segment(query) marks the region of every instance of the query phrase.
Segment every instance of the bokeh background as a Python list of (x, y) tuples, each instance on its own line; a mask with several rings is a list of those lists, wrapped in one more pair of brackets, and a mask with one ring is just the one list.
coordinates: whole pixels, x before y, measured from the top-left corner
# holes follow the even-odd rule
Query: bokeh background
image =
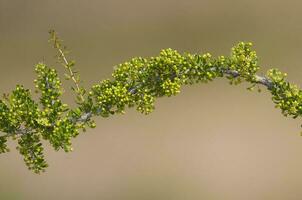
[[(97, 118), (97, 128), (82, 134), (73, 140), (75, 150), (71, 153), (56, 152), (46, 143), (46, 157), (50, 165), (45, 174), (37, 175), (27, 170), (20, 155), (15, 151), (15, 142), (9, 142), (12, 152), (0, 155), (0, 199), (43, 200), (95, 199), (110, 200), (193, 200), (201, 199), (212, 200), (298, 200), (302, 199), (302, 138), (299, 133), (301, 121), (284, 118), (274, 106), (267, 91), (260, 93), (246, 91), (247, 83), (232, 87), (223, 78), (208, 84), (201, 84), (182, 88), (181, 94), (175, 97), (158, 99), (155, 111), (147, 117), (133, 110), (128, 110), (126, 114), (105, 119)], [(229, 55), (230, 48), (240, 41), (252, 41), (259, 57), (261, 68), (260, 74), (264, 74), (268, 68), (276, 67), (288, 73), (288, 78), (292, 83), (301, 84), (302, 68), (302, 22), (301, 1), (263, 0), (233, 0), (228, 1), (206, 0), (126, 0), (42, 0), (0, 0), (0, 93), (9, 92), (19, 83), (33, 90), (34, 66), (37, 62), (43, 61), (55, 67), (63, 74), (64, 70), (54, 59), (55, 52), (48, 43), (48, 30), (53, 27), (64, 40), (66, 45), (72, 50), (71, 57), (77, 61), (76, 65), (87, 88), (101, 80), (110, 77), (114, 66), (136, 56), (153, 56), (158, 54), (161, 49), (170, 47), (182, 52), (202, 53), (210, 52), (214, 55)], [(63, 98), (65, 102), (73, 104), (73, 94), (69, 91), (70, 83), (64, 81), (66, 92)]]

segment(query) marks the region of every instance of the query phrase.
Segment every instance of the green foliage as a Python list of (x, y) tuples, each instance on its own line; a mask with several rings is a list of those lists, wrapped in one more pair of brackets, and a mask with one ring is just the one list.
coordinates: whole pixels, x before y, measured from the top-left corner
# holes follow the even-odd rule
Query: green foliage
[(244, 79), (245, 81), (252, 82), (256, 80), (255, 75), (259, 68), (258, 63), (257, 65), (258, 59), (256, 53), (256, 52), (251, 50), (252, 44), (253, 43), (246, 43), (240, 42), (238, 45), (232, 48), (232, 52), (231, 56), (229, 60), (229, 69), (237, 71), (237, 72), (241, 75), (237, 77), (237, 81), (241, 82), (241, 79)]
[(18, 143), (19, 145), (17, 149), (24, 158), (24, 161), (30, 170), (32, 170), (36, 173), (39, 173), (40, 171), (44, 171), (45, 169), (48, 165), (44, 159), (42, 143), (40, 141), (40, 135), (36, 133), (32, 132), (27, 132), (27, 133), (23, 135), (18, 139)]
[(267, 76), (271, 79), (273, 83), (273, 87), (271, 88), (272, 98), (273, 101), (276, 105), (276, 107), (281, 109), (283, 115), (286, 116), (292, 116), (293, 118), (297, 118), (297, 117), (302, 115), (302, 92), (298, 87), (297, 85), (291, 84), (285, 80), (286, 76), (286, 74), (279, 71), (280, 70), (274, 69), (272, 69), (267, 72)]
[(0, 153), (8, 152), (7, 142), (8, 138), (17, 139), (18, 143), (17, 147), (29, 169), (37, 173), (44, 171), (47, 166), (43, 152), (42, 139), (47, 141), (57, 150), (72, 151), (72, 139), (79, 135), (81, 129), (85, 131), (87, 127), (94, 128), (97, 124), (91, 119), (95, 116), (108, 117), (115, 114), (124, 113), (126, 108), (136, 107), (138, 111), (144, 114), (148, 114), (154, 110), (154, 103), (157, 98), (165, 96), (170, 97), (176, 95), (180, 92), (182, 85), (188, 85), (202, 82), (206, 83), (220, 77), (226, 77), (233, 84), (238, 84), (245, 81), (251, 84), (250, 89), (263, 84), (271, 93), (273, 101), (285, 116), (298, 117), (302, 115), (302, 91), (296, 86), (286, 81), (286, 75), (275, 69), (268, 70), (266, 77), (255, 74), (259, 71), (258, 59), (251, 43), (241, 42), (232, 49), (230, 56), (221, 56), (214, 58), (208, 53), (200, 55), (187, 53), (181, 54), (171, 49), (162, 50), (158, 56), (149, 58), (138, 57), (117, 66), (112, 75), (112, 79), (103, 80), (92, 86), (88, 93), (80, 84), (79, 76), (74, 70), (74, 61), (69, 61), (66, 57), (66, 49), (61, 43), (55, 32), (51, 31), (51, 41), (58, 52), (58, 58), (69, 73), (64, 76), (73, 81), (75, 85), (73, 89), (76, 95), (77, 108), (71, 108), (60, 100), (63, 91), (62, 84), (56, 71), (43, 63), (36, 64), (35, 71), (38, 77), (35, 81), (36, 92), (40, 94), (39, 102), (34, 101), (29, 90), (20, 85), (9, 95), (4, 95), (0, 102), (0, 129), (3, 133), (0, 137)]

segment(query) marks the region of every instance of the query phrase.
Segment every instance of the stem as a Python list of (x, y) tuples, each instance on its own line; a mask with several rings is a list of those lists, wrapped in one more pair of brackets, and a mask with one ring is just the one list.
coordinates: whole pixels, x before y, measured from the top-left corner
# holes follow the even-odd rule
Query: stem
[[(255, 76), (255, 83), (267, 87), (268, 90), (271, 90), (273, 86), (273, 82), (268, 78), (264, 76), (256, 75)], [(91, 112), (84, 112), (79, 118), (75, 119), (71, 119), (72, 121), (76, 123), (77, 122), (84, 122), (88, 120), (92, 117), (93, 117), (93, 113)], [(240, 73), (234, 70), (224, 70), (223, 72), (224, 74), (233, 76), (235, 78), (240, 76)], [(136, 87), (132, 87), (134, 88), (130, 88), (129, 91), (133, 94), (137, 93), (136, 92)]]
[(80, 103), (84, 103), (85, 100), (81, 89), (79, 84), (79, 80), (75, 77), (74, 71), (72, 69), (72, 65), (67, 59), (65, 53), (61, 47), (61, 41), (58, 37), (56, 32), (54, 30), (50, 30), (49, 33), (51, 35), (50, 42), (51, 40), (54, 44), (54, 48), (58, 50), (59, 54), (59, 59), (61, 59), (64, 61), (60, 63), (68, 70), (70, 77), (74, 83), (76, 87), (76, 92), (78, 96), (80, 99)]
[(67, 69), (68, 69), (68, 71), (72, 80), (75, 84), (76, 88), (76, 91), (79, 96), (81, 100), (81, 102), (82, 104), (85, 100), (81, 92), (81, 90), (79, 84), (79, 83), (75, 77), (74, 73), (71, 68), (70, 65), (70, 64), (66, 58), (66, 57), (62, 49), (58, 47), (59, 48), (57, 48), (60, 54), (60, 55), (64, 62), (63, 66)]

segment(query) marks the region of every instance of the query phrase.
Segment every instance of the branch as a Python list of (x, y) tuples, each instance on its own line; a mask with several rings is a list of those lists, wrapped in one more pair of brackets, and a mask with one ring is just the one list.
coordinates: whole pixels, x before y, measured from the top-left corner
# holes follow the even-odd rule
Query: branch
[(67, 60), (65, 51), (55, 33), (51, 31), (52, 39), (64, 66), (68, 69), (70, 76), (76, 86), (76, 92), (80, 101), (77, 108), (71, 109), (60, 100), (62, 92), (62, 84), (55, 69), (50, 68), (43, 63), (37, 64), (35, 70), (38, 77), (35, 81), (37, 91), (41, 94), (39, 103), (33, 100), (30, 91), (19, 84), (10, 96), (6, 95), (4, 100), (0, 100), (0, 131), (7, 134), (0, 136), (0, 154), (8, 151), (6, 144), (8, 138), (18, 139), (18, 149), (23, 156), (27, 167), (37, 173), (43, 171), (47, 166), (43, 153), (41, 139), (47, 140), (56, 151), (62, 149), (67, 152), (72, 150), (71, 139), (79, 135), (81, 128), (84, 132), (88, 126), (93, 129), (96, 125), (92, 119), (95, 116), (108, 117), (115, 114), (124, 113), (126, 108), (136, 107), (138, 111), (144, 114), (149, 114), (155, 109), (154, 103), (156, 99), (164, 96), (169, 97), (176, 95), (180, 92), (181, 86), (212, 81), (216, 78), (226, 77), (230, 84), (239, 84), (244, 81), (252, 85), (248, 89), (261, 85), (266, 87), (271, 94), (275, 107), (280, 108), (283, 115), (295, 118), (302, 116), (302, 92), (297, 86), (286, 81), (286, 75), (276, 69), (270, 69), (265, 76), (258, 75), (259, 67), (256, 52), (251, 49), (252, 44), (242, 42), (233, 47), (229, 57), (221, 56), (214, 58), (209, 54), (181, 54), (171, 49), (162, 50), (159, 56), (148, 58), (137, 57), (119, 65), (114, 71), (111, 79), (104, 80), (90, 88), (88, 95), (84, 96), (84, 89), (80, 87), (79, 80), (72, 69), (73, 64)]
[(66, 74), (67, 79), (72, 79), (75, 85), (75, 92), (77, 93), (79, 101), (79, 103), (83, 103), (85, 101), (84, 96), (85, 90), (81, 87), (80, 86), (80, 81), (78, 76), (76, 76), (74, 70), (73, 72), (73, 67), (75, 63), (74, 61), (68, 61), (65, 54), (67, 54), (66, 47), (62, 47), (62, 43), (61, 45), (62, 40), (60, 40), (57, 34), (54, 30), (50, 30), (49, 32), (50, 36), (50, 42), (53, 42), (54, 48), (59, 52), (58, 59), (60, 61), (62, 60), (64, 62), (59, 62), (68, 70), (69, 75)]

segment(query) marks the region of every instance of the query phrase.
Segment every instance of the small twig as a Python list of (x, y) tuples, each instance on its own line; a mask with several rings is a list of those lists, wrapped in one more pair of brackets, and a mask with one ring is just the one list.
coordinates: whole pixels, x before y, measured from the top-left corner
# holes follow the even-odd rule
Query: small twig
[(54, 48), (58, 50), (59, 54), (59, 58), (64, 61), (60, 63), (68, 70), (69, 76), (72, 80), (74, 83), (76, 88), (75, 90), (81, 102), (79, 103), (83, 103), (85, 100), (83, 94), (83, 92), (80, 86), (79, 80), (80, 79), (76, 78), (75, 73), (72, 69), (72, 65), (73, 67), (74, 63), (68, 61), (65, 54), (67, 53), (63, 50), (61, 43), (61, 41), (58, 37), (57, 34), (54, 30), (50, 30), (49, 33), (51, 35), (50, 42), (51, 40), (54, 44)]

